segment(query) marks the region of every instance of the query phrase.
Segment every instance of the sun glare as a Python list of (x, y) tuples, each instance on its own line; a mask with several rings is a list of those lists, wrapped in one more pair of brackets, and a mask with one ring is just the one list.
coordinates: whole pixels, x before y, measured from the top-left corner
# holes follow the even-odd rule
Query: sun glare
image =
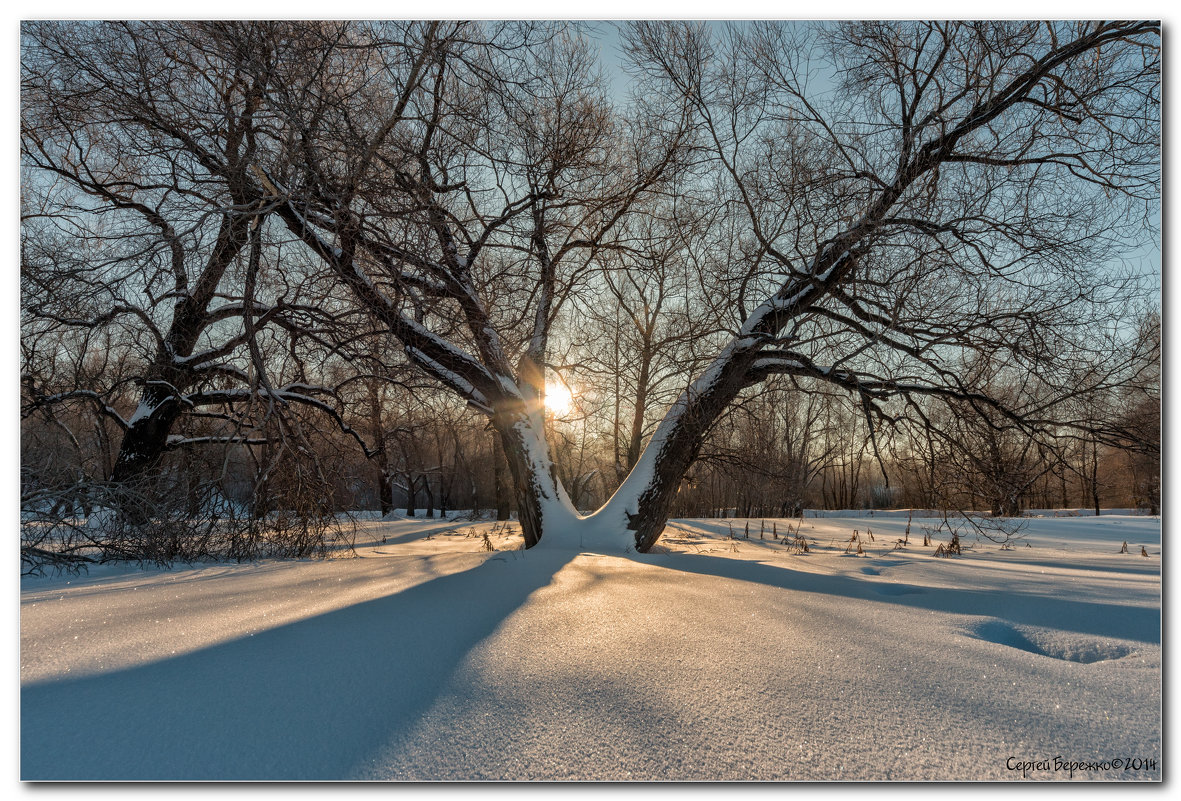
[(546, 383), (545, 390), (545, 405), (548, 412), (555, 417), (563, 417), (569, 414), (573, 408), (574, 399), (570, 388), (559, 381), (551, 381)]

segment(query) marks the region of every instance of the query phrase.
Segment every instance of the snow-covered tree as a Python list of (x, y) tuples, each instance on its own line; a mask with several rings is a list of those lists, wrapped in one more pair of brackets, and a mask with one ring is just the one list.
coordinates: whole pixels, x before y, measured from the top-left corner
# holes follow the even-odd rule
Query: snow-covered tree
[[(1066, 383), (1123, 331), (1120, 303), (1138, 288), (1111, 260), (1144, 238), (1159, 205), (1159, 24), (1143, 22), (754, 24), (728, 27), (654, 23), (631, 26), (625, 36), (637, 83), (629, 104), (615, 104), (607, 93), (588, 42), (573, 25), (536, 23), (411, 23), (117, 26), (123, 56), (102, 63), (119, 74), (121, 107), (86, 120), (90, 130), (147, 145), (178, 169), (212, 176), (225, 195), (193, 220), (218, 220), (226, 239), (209, 238), (205, 264), (220, 265), (262, 249), (311, 258), (351, 308), (397, 342), (408, 361), (487, 418), (503, 444), (526, 542), (648, 551), (663, 531), (675, 493), (715, 422), (733, 403), (770, 376), (790, 375), (801, 393), (819, 387), (851, 393), (871, 426), (923, 420), (922, 398), (969, 404), (1026, 431), (1060, 423), (1060, 401), (1091, 389)], [(712, 348), (665, 412), (615, 492), (596, 513), (580, 516), (562, 486), (547, 437), (544, 402), (554, 334), (572, 297), (602, 294), (600, 255), (619, 252), (636, 270), (668, 260), (642, 258), (641, 220), (668, 208), (668, 194), (718, 197), (718, 219), (741, 230), (742, 244), (683, 307), (700, 325), (697, 355)], [(973, 352), (1031, 375), (1036, 402), (1013, 405), (957, 368)], [(155, 98), (168, 95), (173, 64), (190, 64), (203, 101), (171, 119)], [(87, 25), (66, 27), (77, 47), (41, 52), (38, 58), (70, 65), (111, 31)], [(263, 315), (257, 308), (242, 313), (243, 337), (225, 341), (249, 347)], [(187, 339), (169, 351), (165, 366), (199, 361)], [(140, 200), (135, 187), (97, 198), (112, 207)], [(192, 292), (179, 293), (206, 317), (222, 313)], [(154, 395), (141, 406), (144, 417), (164, 408)], [(179, 386), (163, 399), (176, 408), (187, 395)], [(162, 198), (189, 199), (160, 179)], [(217, 59), (191, 42), (219, 42)], [(1116, 366), (1090, 380), (1106, 387)]]
[[(315, 326), (329, 317), (322, 294), (304, 306), (295, 262), (284, 262), (284, 277), (273, 282), (259, 276), (282, 260), (264, 239), (263, 223), (269, 213), (253, 188), (264, 131), (272, 128), (258, 111), (268, 90), (265, 68), (275, 50), (274, 30), (264, 25), (29, 23), (22, 28), (23, 283), (25, 336), (51, 330), (115, 331), (120, 345), (139, 369), (82, 387), (46, 388), (27, 370), (28, 402), (33, 408), (86, 399), (123, 431), (109, 478), (125, 485), (149, 476), (167, 450), (193, 444), (252, 441), (240, 432), (192, 438), (176, 433), (178, 421), (193, 414), (235, 422), (242, 417), (218, 411), (264, 395), (269, 403), (303, 402), (336, 414), (320, 389), (302, 382), (270, 386), (259, 345), (262, 330), (280, 323), (314, 336)], [(119, 408), (126, 380), (139, 387), (137, 403), (131, 410)]]
[[(619, 493), (639, 549), (653, 543), (663, 527), (668, 502), (710, 422), (748, 385), (777, 373), (844, 388), (860, 400), (867, 417), (882, 422), (923, 416), (916, 399), (929, 395), (981, 407), (1026, 430), (1050, 424), (1077, 395), (1109, 386), (1122, 367), (1113, 364), (1080, 387), (1077, 367), (1108, 347), (1100, 332), (1121, 329), (1121, 299), (1138, 288), (1110, 264), (1149, 230), (1159, 199), (1159, 27), (1153, 23), (863, 23), (814, 28), (770, 23), (731, 28), (717, 38), (698, 25), (637, 25), (630, 47), (656, 88), (690, 97), (717, 164), (730, 176), (744, 213), (767, 258), (758, 282), (767, 289), (762, 302), (739, 311), (734, 336), (670, 411), (648, 446), (645, 462)], [(975, 352), (1030, 374), (1033, 401), (1014, 407), (956, 368)]]

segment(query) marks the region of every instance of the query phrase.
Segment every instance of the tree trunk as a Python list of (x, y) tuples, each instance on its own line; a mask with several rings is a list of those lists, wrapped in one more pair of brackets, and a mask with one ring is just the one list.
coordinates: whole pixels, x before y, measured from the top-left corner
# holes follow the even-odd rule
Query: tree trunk
[(646, 349), (642, 356), (638, 379), (634, 410), (631, 425), (631, 430), (626, 457), (626, 469), (630, 471), (635, 466), (641, 452), (644, 419), (647, 402), (647, 384), (649, 380), (650, 360), (650, 355)]
[(144, 391), (138, 408), (124, 434), (110, 479), (115, 483), (133, 485), (158, 465), (165, 451), (171, 429), (179, 414), (178, 406), (167, 394), (154, 388), (149, 388)]
[(146, 383), (139, 405), (123, 438), (111, 475), (112, 483), (124, 486), (132, 486), (143, 481), (158, 464), (166, 448), (168, 436), (181, 411), (180, 401), (172, 391), (185, 392), (193, 377), (177, 364), (176, 357), (190, 357), (200, 335), (208, 323), (208, 307), (226, 269), (246, 244), (250, 220), (244, 215), (227, 215), (222, 220), (213, 250), (195, 286), (177, 306), (162, 348), (158, 349), (145, 375)]
[(1100, 503), (1098, 483), (1098, 465), (1097, 442), (1093, 437), (1092, 444), (1092, 453), (1090, 483), (1091, 491), (1091, 495), (1095, 516), (1100, 516)]
[(382, 402), (380, 390), (376, 380), (369, 383), (369, 395), (371, 434), (374, 445), (372, 459), (374, 463), (379, 509), (383, 518), (393, 510), (393, 499), (392, 476), (389, 470), (387, 445), (382, 415)]
[(201, 511), (201, 500), (199, 492), (199, 482), (196, 476), (190, 471), (185, 471), (184, 476), (184, 481), (186, 493), (186, 517), (193, 519), (198, 517)]
[(493, 415), (493, 426), (499, 432), (504, 454), (514, 484), (518, 518), (527, 549), (539, 543), (544, 532), (557, 541), (569, 533), (561, 528), (572, 528), (577, 520), (577, 514), (558, 478), (556, 467), (551, 458), (544, 431), (544, 422), (536, 415), (528, 415), (518, 409)]
[(150, 386), (143, 391), (140, 403), (125, 432), (110, 477), (117, 490), (113, 504), (120, 515), (132, 524), (143, 524), (151, 517), (153, 505), (161, 500), (151, 485), (158, 472), (172, 427), (179, 416), (179, 405), (164, 391)]
[(995, 497), (991, 505), (992, 517), (1018, 517), (1021, 513), (1021, 505), (1018, 498), (1010, 495)]
[(416, 506), (416, 482), (411, 473), (406, 473), (406, 511), (407, 517), (414, 517)]
[(424, 516), (429, 519), (434, 517), (434, 494), (432, 489), (429, 475), (423, 474), (422, 479), (423, 487), (426, 498), (426, 506)]
[(392, 512), (394, 507), (393, 494), (392, 477), (384, 466), (380, 466), (377, 471), (378, 479), (378, 489), (380, 513), (383, 518)]
[(510, 520), (511, 515), (510, 496), (505, 474), (507, 467), (504, 447), (500, 435), (493, 433), (494, 489), (497, 522)]

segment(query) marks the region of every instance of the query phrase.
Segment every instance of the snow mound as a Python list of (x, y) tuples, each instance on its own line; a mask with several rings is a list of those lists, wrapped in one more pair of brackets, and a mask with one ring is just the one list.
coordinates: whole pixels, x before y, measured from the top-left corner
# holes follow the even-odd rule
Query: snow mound
[(1134, 651), (1130, 645), (1114, 640), (1079, 636), (1057, 630), (1013, 624), (1003, 620), (993, 619), (976, 624), (968, 629), (968, 634), (978, 639), (1059, 660), (1086, 664), (1119, 659), (1132, 655)]

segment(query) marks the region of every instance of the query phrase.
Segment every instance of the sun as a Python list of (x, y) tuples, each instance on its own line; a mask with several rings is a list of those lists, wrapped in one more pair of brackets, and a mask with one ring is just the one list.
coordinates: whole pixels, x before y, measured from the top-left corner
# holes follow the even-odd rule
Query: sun
[(560, 381), (547, 381), (545, 388), (545, 404), (547, 412), (555, 417), (564, 417), (572, 411), (574, 404), (573, 394), (570, 388)]

